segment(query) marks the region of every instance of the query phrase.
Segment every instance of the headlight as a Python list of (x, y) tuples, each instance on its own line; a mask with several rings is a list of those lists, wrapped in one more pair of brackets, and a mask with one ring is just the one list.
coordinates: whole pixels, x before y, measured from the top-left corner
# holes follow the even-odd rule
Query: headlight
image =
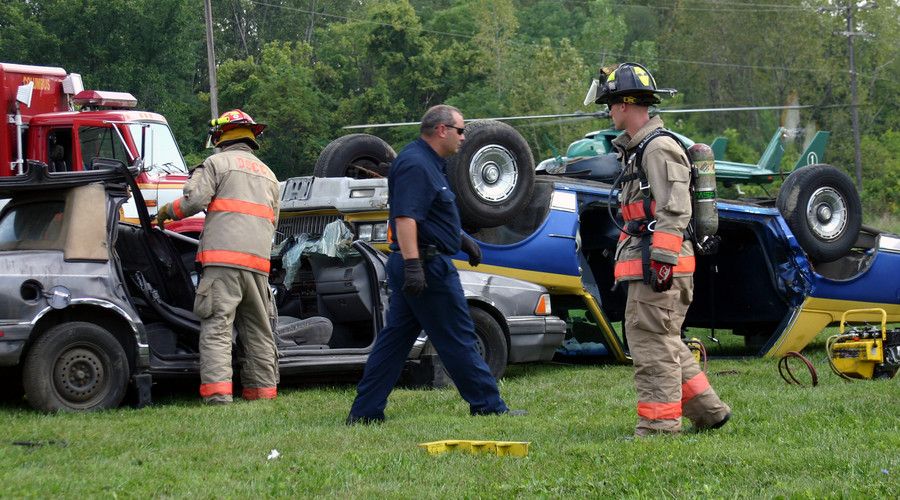
[(357, 227), (357, 231), (358, 239), (365, 241), (372, 241), (373, 225), (371, 224), (359, 224)]
[(350, 198), (370, 198), (374, 196), (375, 192), (375, 188), (371, 188), (367, 189), (352, 189), (350, 193)]
[(372, 241), (379, 242), (387, 242), (388, 225), (387, 221), (382, 223), (373, 224)]

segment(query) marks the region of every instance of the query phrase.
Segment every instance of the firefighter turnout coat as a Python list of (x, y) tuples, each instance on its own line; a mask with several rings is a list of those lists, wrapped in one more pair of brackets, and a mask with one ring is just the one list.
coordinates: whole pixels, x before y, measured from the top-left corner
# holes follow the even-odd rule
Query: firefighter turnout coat
[[(683, 236), (692, 215), (692, 204), (690, 190), (690, 163), (682, 147), (672, 137), (660, 136), (646, 144), (643, 156), (643, 166), (648, 184), (642, 187), (640, 179), (635, 178), (624, 183), (620, 193), (620, 203), (623, 218), (626, 222), (646, 220), (653, 221), (650, 251), (650, 259), (665, 263), (672, 264), (675, 277), (692, 275), (695, 267), (693, 243)], [(641, 237), (621, 233), (616, 253), (615, 278), (617, 282), (643, 279), (642, 244)], [(634, 153), (640, 142), (655, 130), (664, 127), (660, 117), (654, 117), (632, 137), (624, 132), (612, 142), (622, 154), (626, 175), (637, 174)], [(648, 206), (651, 213), (645, 213)]]
[(241, 142), (225, 147), (222, 152), (211, 156), (193, 171), (183, 190), (184, 196), (172, 202), (173, 214), (176, 220), (191, 216), (206, 208), (207, 213), (196, 260), (204, 266), (232, 267), (267, 275), (270, 269), (271, 246), (278, 216), (280, 193), (278, 181), (269, 168), (252, 154), (250, 147)]

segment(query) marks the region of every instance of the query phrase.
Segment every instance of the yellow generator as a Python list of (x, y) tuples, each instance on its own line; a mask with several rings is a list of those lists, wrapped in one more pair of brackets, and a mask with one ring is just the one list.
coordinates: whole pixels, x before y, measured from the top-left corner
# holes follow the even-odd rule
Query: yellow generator
[[(900, 327), (888, 331), (886, 321), (887, 315), (884, 309), (855, 309), (846, 311), (841, 318), (839, 333), (829, 338), (826, 343), (828, 359), (832, 369), (836, 374), (846, 379), (892, 378), (900, 367)], [(882, 316), (880, 327), (873, 325), (853, 326), (845, 331), (846, 319), (850, 314), (878, 312)]]

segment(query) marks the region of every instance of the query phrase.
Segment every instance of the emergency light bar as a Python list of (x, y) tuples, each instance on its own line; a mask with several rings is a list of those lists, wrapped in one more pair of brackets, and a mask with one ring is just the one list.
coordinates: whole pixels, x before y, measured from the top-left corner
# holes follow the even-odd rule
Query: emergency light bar
[(85, 90), (76, 94), (73, 99), (74, 103), (83, 106), (101, 106), (117, 108), (133, 108), (137, 106), (137, 101), (135, 97), (129, 93), (125, 92), (99, 91), (95, 90)]

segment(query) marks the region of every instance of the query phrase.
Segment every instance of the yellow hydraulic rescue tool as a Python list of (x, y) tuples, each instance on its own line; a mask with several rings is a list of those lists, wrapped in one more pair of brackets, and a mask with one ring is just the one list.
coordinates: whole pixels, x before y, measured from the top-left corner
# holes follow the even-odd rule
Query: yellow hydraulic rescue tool
[[(855, 309), (844, 312), (841, 318), (839, 333), (826, 340), (826, 350), (832, 370), (838, 375), (847, 380), (856, 379), (891, 378), (895, 375), (900, 367), (900, 328), (887, 329), (887, 312), (883, 309)], [(875, 325), (854, 326), (845, 331), (847, 317), (853, 314), (877, 312), (881, 314), (880, 329)]]

